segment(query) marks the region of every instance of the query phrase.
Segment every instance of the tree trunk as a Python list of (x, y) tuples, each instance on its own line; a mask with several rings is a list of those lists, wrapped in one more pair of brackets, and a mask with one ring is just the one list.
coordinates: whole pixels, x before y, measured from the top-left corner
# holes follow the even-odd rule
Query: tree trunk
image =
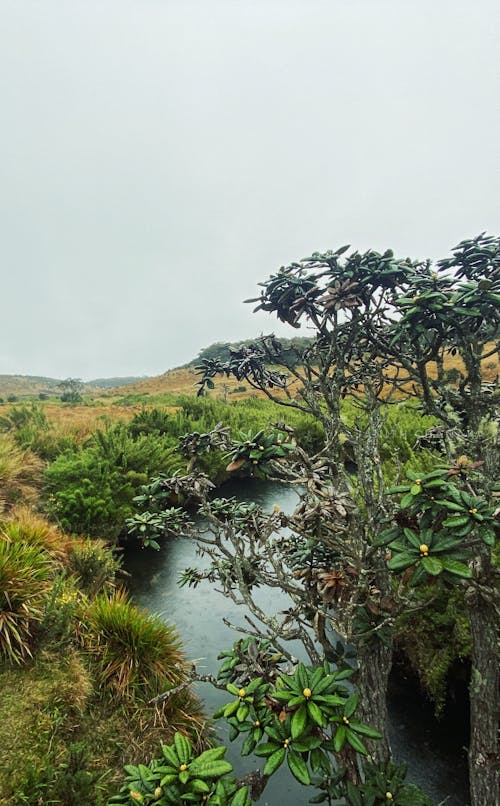
[(370, 641), (356, 648), (359, 667), (356, 678), (356, 688), (359, 695), (359, 703), (358, 710), (356, 715), (360, 721), (379, 731), (382, 736), (382, 740), (369, 740), (363, 741), (376, 762), (386, 762), (391, 758), (391, 752), (388, 731), (387, 694), (388, 679), (392, 664), (392, 646), (386, 646), (380, 639), (374, 638)]
[(471, 802), (472, 806), (482, 806), (498, 804), (498, 789), (496, 772), (498, 709), (497, 618), (494, 604), (483, 596), (479, 590), (471, 588), (467, 597), (472, 633), (472, 660), (470, 694), (471, 727), (469, 753), (469, 767)]

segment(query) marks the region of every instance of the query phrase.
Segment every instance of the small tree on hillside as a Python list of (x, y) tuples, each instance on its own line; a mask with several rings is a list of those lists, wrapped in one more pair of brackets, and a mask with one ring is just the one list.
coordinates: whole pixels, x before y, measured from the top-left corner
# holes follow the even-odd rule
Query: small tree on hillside
[(77, 403), (82, 401), (83, 382), (77, 378), (68, 378), (57, 385), (62, 390), (61, 399), (62, 402), (73, 403)]

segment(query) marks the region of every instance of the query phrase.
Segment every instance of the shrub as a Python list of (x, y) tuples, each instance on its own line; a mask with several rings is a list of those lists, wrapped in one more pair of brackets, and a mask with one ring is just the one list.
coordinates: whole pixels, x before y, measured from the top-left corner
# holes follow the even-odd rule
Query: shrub
[(114, 585), (116, 575), (120, 568), (120, 562), (114, 555), (111, 548), (102, 540), (90, 540), (86, 538), (76, 538), (70, 544), (68, 561), (68, 570), (77, 578), (79, 587), (91, 595)]
[(183, 656), (180, 650), (180, 641), (173, 627), (166, 625), (159, 619), (134, 605), (123, 590), (118, 590), (110, 596), (103, 594), (92, 601), (85, 612), (84, 645), (97, 670), (100, 685), (118, 700), (126, 698), (141, 701), (148, 701), (158, 694), (179, 684), (185, 679), (182, 667)]
[(51, 519), (58, 520), (64, 529), (71, 532), (105, 537), (113, 541), (117, 539), (124, 526), (125, 519), (133, 513), (133, 499), (141, 485), (145, 483), (149, 476), (161, 472), (172, 472), (179, 465), (179, 459), (163, 436), (141, 436), (134, 440), (127, 432), (126, 426), (120, 425), (106, 431), (96, 431), (87, 446), (76, 451), (60, 455), (45, 471), (45, 510)]
[(171, 427), (171, 419), (169, 414), (165, 409), (155, 408), (151, 409), (143, 408), (139, 413), (135, 414), (128, 426), (129, 433), (135, 438), (144, 435), (148, 435), (152, 434), (159, 435), (169, 434)]
[(51, 563), (49, 555), (40, 547), (19, 541), (13, 541), (4, 535), (0, 539), (0, 653), (12, 663), (20, 663), (32, 654), (30, 647), (33, 626), (43, 618), (43, 606), (48, 592)]

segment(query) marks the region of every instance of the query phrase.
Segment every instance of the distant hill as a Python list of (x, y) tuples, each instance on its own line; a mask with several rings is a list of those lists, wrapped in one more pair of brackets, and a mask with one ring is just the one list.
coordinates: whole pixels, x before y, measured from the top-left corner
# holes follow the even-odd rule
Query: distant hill
[[(61, 391), (59, 386), (63, 380), (41, 376), (18, 375), (0, 375), (0, 398), (6, 400), (11, 396), (21, 399), (45, 394), (49, 396), (59, 395)], [(83, 386), (83, 394), (95, 394), (101, 390), (118, 387), (137, 382), (146, 380), (148, 376), (136, 377), (122, 377), (102, 378), (89, 381)]]
[(90, 380), (85, 384), (94, 388), (106, 389), (123, 386), (146, 380), (150, 377), (145, 375), (143, 376), (135, 376), (119, 377), (101, 378)]
[(27, 397), (44, 393), (52, 395), (60, 393), (58, 387), (62, 380), (40, 376), (18, 375), (0, 375), (0, 396), (4, 398), (13, 395), (17, 397)]

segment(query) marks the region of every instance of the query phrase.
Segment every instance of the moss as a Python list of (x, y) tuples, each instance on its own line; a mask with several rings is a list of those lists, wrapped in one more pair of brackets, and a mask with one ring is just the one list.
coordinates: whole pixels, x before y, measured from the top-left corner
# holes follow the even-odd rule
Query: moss
[[(161, 742), (168, 742), (176, 729), (184, 730), (204, 747), (207, 741), (205, 721), (198, 701), (187, 692), (161, 709), (148, 706), (123, 705), (118, 709), (97, 690), (79, 652), (73, 649), (63, 654), (57, 651), (41, 652), (31, 664), (18, 669), (0, 667), (0, 721), (2, 728), (0, 735), (0, 806), (16, 806), (21, 803), (49, 802), (63, 806), (70, 802), (59, 795), (58, 780), (67, 775), (71, 759), (71, 747), (82, 746), (88, 760), (83, 781), (93, 787), (92, 799), (85, 801), (96, 804), (114, 792), (122, 778), (124, 764), (142, 762), (158, 755)], [(45, 799), (38, 801), (37, 786)]]
[(450, 591), (443, 586), (435, 587), (419, 594), (422, 606), (427, 599), (428, 605), (417, 612), (404, 614), (398, 618), (396, 625), (395, 640), (397, 648), (402, 651), (419, 677), (423, 688), (434, 703), (436, 715), (441, 713), (445, 705), (449, 672), (453, 665), (458, 661), (462, 661), (470, 656), (471, 646), (470, 626), (466, 613), (461, 590), (455, 589)]

